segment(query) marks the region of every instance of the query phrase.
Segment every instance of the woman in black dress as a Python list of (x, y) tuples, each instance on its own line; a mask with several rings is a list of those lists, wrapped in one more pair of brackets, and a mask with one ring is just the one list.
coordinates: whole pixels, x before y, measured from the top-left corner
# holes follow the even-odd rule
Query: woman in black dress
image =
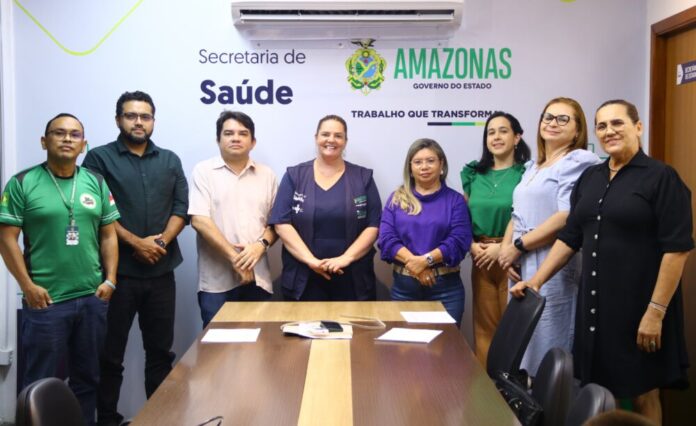
[(573, 351), (576, 374), (583, 383), (594, 382), (609, 388), (617, 398), (631, 398), (637, 411), (661, 424), (660, 388), (678, 388), (686, 386), (688, 361), (684, 337), (682, 296), (679, 282), (689, 251), (693, 248), (690, 192), (674, 169), (645, 155), (640, 147), (642, 125), (634, 104), (621, 100), (611, 100), (598, 107), (595, 118), (595, 132), (602, 147), (609, 157), (604, 163), (588, 168), (580, 177), (571, 196), (571, 210), (566, 224), (547, 259), (533, 277), (514, 286), (510, 293), (519, 298), (525, 286), (538, 290), (578, 249), (583, 248), (583, 269), (576, 316), (576, 331)]

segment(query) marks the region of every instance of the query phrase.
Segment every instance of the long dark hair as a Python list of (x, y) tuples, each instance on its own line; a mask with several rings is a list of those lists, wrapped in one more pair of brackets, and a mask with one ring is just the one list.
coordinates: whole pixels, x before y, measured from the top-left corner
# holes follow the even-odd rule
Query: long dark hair
[(523, 164), (530, 160), (531, 156), (531, 150), (522, 137), (523, 130), (517, 118), (506, 112), (500, 111), (496, 111), (489, 116), (485, 124), (483, 135), (483, 146), (482, 155), (475, 169), (477, 173), (484, 174), (494, 166), (494, 159), (493, 154), (487, 149), (487, 137), (488, 127), (491, 120), (498, 117), (504, 117), (509, 122), (514, 135), (520, 135), (520, 140), (514, 151), (514, 161), (519, 164)]

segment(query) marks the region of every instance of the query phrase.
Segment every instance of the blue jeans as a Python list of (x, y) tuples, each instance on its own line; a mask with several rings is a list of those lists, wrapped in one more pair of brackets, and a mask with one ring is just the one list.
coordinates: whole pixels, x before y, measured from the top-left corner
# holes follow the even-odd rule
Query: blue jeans
[(270, 299), (272, 295), (262, 288), (253, 283), (249, 283), (221, 293), (217, 293), (198, 291), (198, 300), (204, 329), (206, 327), (225, 302), (232, 301), (265, 301)]
[(59, 368), (67, 362), (68, 384), (80, 403), (85, 420), (89, 426), (94, 424), (97, 390), (100, 376), (99, 353), (103, 344), (106, 331), (106, 319), (108, 303), (90, 295), (52, 304), (43, 309), (32, 309), (23, 301), (23, 309), (21, 331), (22, 348), (25, 355), (25, 367), (22, 376), (22, 388), (40, 379), (50, 377), (59, 377)]
[(459, 272), (438, 276), (437, 275), (435, 284), (431, 287), (421, 285), (417, 279), (393, 272), (394, 279), (391, 291), (391, 299), (397, 301), (441, 301), (446, 310), (455, 320), (459, 328), (464, 310), (465, 295), (463, 283)]

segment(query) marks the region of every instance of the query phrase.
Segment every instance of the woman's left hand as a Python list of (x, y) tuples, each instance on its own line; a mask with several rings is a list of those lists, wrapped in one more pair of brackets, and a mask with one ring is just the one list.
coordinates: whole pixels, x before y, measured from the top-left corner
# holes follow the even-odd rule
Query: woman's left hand
[(534, 284), (530, 281), (519, 281), (513, 286), (509, 289), (509, 293), (516, 298), (520, 298), (525, 296), (525, 288), (531, 288), (539, 293), (540, 288)]
[(640, 349), (646, 352), (652, 353), (661, 349), (661, 339), (662, 321), (665, 314), (651, 307), (648, 307), (641, 320), (638, 331), (637, 338), (637, 344)]
[(433, 270), (429, 268), (426, 268), (416, 277), (420, 283), (420, 284), (424, 286), (431, 287), (436, 283), (436, 278), (435, 274)]
[(506, 244), (501, 246), (498, 256), (498, 262), (502, 269), (506, 270), (520, 257), (521, 253), (514, 245), (510, 244)]
[(421, 256), (412, 256), (405, 262), (404, 266), (409, 273), (413, 276), (418, 276), (426, 270), (430, 268), (429, 267), (425, 254)]
[(340, 275), (344, 273), (343, 269), (347, 267), (352, 263), (352, 259), (345, 255), (342, 255), (337, 257), (333, 258), (322, 259), (320, 263), (320, 267), (325, 271), (332, 274), (336, 274)]
[(476, 266), (481, 269), (485, 269), (490, 270), (494, 263), (498, 260), (501, 249), (501, 244), (497, 243), (492, 243), (488, 244), (482, 244), (480, 247), (483, 249), (475, 259)]

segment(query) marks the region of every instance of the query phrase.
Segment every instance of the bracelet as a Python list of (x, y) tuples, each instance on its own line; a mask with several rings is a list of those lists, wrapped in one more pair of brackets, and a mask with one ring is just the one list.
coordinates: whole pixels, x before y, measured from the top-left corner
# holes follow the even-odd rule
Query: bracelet
[(650, 303), (657, 305), (663, 308), (663, 309), (667, 309), (667, 305), (664, 305), (660, 303), (656, 302), (652, 300), (651, 299)]
[(116, 290), (116, 285), (111, 281), (107, 279), (106, 278), (103, 282), (103, 284), (105, 284), (113, 290)]
[(667, 309), (667, 307), (656, 302), (650, 301), (649, 306), (656, 310), (663, 312), (661, 313), (666, 313)]

